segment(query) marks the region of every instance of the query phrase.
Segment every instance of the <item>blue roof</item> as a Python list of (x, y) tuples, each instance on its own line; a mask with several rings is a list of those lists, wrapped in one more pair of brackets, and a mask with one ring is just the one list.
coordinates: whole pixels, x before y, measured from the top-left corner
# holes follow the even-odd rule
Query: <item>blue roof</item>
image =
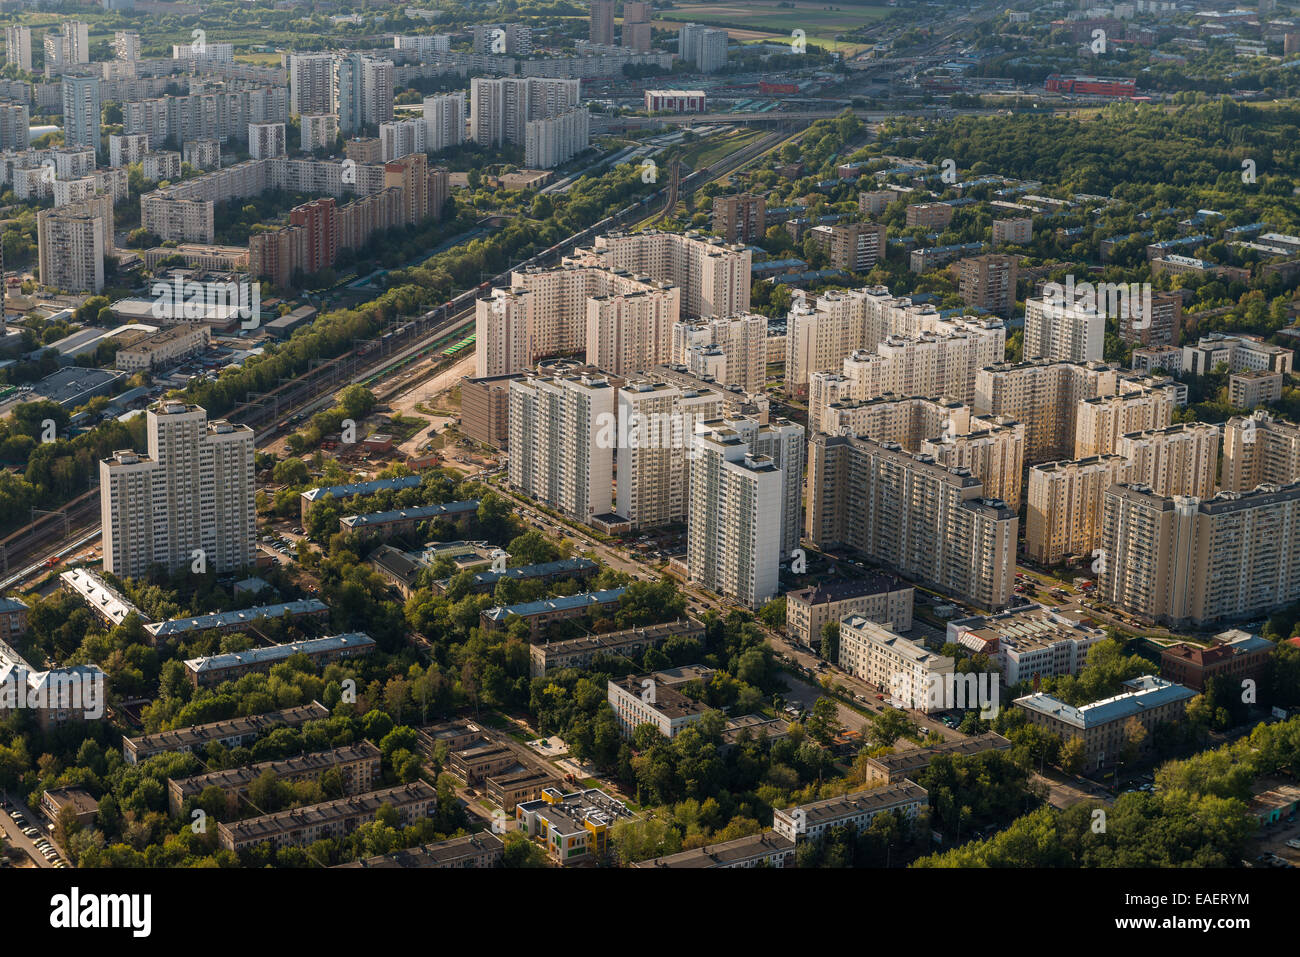
[(301, 493), (310, 501), (331, 497), (345, 498), (355, 495), (366, 495), (384, 491), (395, 491), (420, 487), (422, 480), (418, 474), (396, 478), (318, 488)]
[(419, 521), (451, 515), (458, 515), (478, 510), (480, 503), (477, 499), (435, 505), (417, 506), (408, 508), (343, 517), (340, 521), (349, 528), (353, 528), (385, 524), (406, 520)]
[(328, 606), (318, 599), (306, 599), (294, 601), (203, 615), (190, 618), (173, 619), (144, 626), (145, 630), (156, 637), (166, 637), (187, 632), (224, 627), (279, 617), (284, 614), (301, 615), (328, 612)]
[[(534, 578), (549, 577), (567, 572), (594, 571), (599, 567), (595, 561), (581, 557), (577, 557), (550, 562), (534, 564), (497, 571), (488, 570), (474, 574), (472, 580), (473, 586), (494, 585), (501, 580), (506, 579), (518, 581)], [(452, 580), (448, 578), (437, 582), (441, 586), (446, 586)]]
[(569, 610), (588, 606), (609, 604), (621, 599), (627, 589), (621, 587), (601, 591), (585, 593), (505, 606), (499, 606), (485, 610), (482, 614), (487, 620), (499, 622), (503, 621), (511, 615), (517, 615), (527, 617), (551, 611)]

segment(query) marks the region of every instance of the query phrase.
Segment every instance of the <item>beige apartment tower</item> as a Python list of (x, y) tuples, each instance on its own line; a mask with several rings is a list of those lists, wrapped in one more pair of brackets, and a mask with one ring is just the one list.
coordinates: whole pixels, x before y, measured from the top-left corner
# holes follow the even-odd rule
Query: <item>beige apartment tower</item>
[(1226, 491), (1249, 491), (1262, 484), (1285, 485), (1300, 479), (1300, 427), (1258, 410), (1253, 415), (1232, 417), (1224, 426), (1221, 486)]
[(1029, 470), (1025, 541), (1026, 553), (1030, 559), (1045, 565), (1055, 565), (1074, 557), (1091, 558), (1100, 544), (1104, 494), (1113, 485), (1127, 480), (1129, 462), (1120, 455), (1102, 455), (1074, 461), (1053, 462), (1035, 466)]
[(1180, 626), (1190, 624), (1199, 626), (1260, 616), (1300, 600), (1300, 484), (1264, 485), (1250, 492), (1221, 492), (1209, 499), (1159, 496), (1146, 486), (1118, 485), (1105, 492), (1102, 546), (1105, 561), (1098, 587), (1099, 598), (1141, 617)]
[(223, 573), (251, 566), (255, 558), (254, 439), (252, 429), (220, 420), (209, 422), (205, 409), (166, 399), (147, 412), (148, 455), (124, 451), (100, 462), (101, 498), (105, 569), (122, 577), (141, 577), (156, 563), (171, 572), (186, 569)]
[(880, 444), (860, 438), (817, 434), (809, 442), (806, 536), (819, 548), (847, 546), (891, 570), (993, 611), (1009, 604), (1014, 575), (1018, 517), (1004, 502), (988, 498), (980, 481), (964, 469), (946, 469), (927, 456), (912, 456), (893, 443)]

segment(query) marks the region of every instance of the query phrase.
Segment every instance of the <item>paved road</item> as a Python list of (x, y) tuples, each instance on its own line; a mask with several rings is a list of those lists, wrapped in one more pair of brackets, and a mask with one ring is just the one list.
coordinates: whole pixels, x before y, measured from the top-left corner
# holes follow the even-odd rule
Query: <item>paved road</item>
[(1031, 775), (1031, 781), (1045, 785), (1048, 789), (1049, 803), (1055, 807), (1062, 809), (1081, 803), (1089, 803), (1097, 807), (1113, 805), (1114, 796), (1101, 786), (1085, 780), (1069, 777), (1051, 768), (1046, 768), (1042, 774), (1035, 773)]
[[(596, 542), (584, 532), (543, 512), (526, 502), (514, 498), (514, 506), (534, 527), (540, 522), (542, 531), (571, 540), (583, 551), (592, 552), (603, 562), (620, 571), (636, 575), (643, 580), (655, 580), (665, 577), (656, 565), (644, 563), (622, 549)], [(813, 669), (814, 678), (802, 677), (804, 683), (811, 680), (815, 683), (823, 677), (829, 677), (855, 695), (862, 695), (866, 700), (855, 704), (870, 713), (878, 713), (888, 706), (874, 696), (883, 691), (827, 663), (824, 672), (814, 670), (822, 661), (807, 648), (793, 643), (783, 634), (756, 621), (757, 626), (765, 633), (775, 650), (806, 669)], [(710, 608), (725, 616), (737, 606), (711, 593), (686, 583), (680, 586), (687, 599), (691, 614), (697, 616)], [(913, 710), (907, 714), (924, 732), (935, 731), (946, 740), (962, 740), (965, 735)], [(841, 702), (837, 702), (842, 722), (855, 731), (866, 723), (866, 718)], [(804, 696), (796, 699), (810, 708), (812, 701), (804, 701)]]

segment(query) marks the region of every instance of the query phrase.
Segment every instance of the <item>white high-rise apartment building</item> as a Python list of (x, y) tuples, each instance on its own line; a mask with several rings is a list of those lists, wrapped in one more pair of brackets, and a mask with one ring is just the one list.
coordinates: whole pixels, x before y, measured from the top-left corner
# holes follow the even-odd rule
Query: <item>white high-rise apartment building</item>
[(1160, 429), (1135, 432), (1121, 436), (1117, 452), (1130, 462), (1128, 482), (1150, 486), (1158, 495), (1167, 496), (1188, 495), (1206, 499), (1214, 495), (1220, 440), (1220, 427), (1209, 423), (1187, 422)]
[(564, 163), (588, 147), (590, 140), (590, 114), (585, 108), (578, 108), (545, 118), (529, 120), (525, 128), (525, 166), (531, 169), (551, 169)]
[(672, 362), (686, 366), (693, 374), (711, 377), (725, 385), (734, 385), (749, 393), (761, 392), (766, 382), (767, 346), (767, 317), (748, 313), (724, 318), (712, 317), (679, 322), (673, 326)]
[[(809, 378), (815, 372), (841, 372), (844, 358), (856, 351), (877, 352), (884, 341), (895, 336), (916, 338), (923, 333), (954, 330), (957, 325), (984, 333), (998, 324), (994, 321), (963, 317), (944, 318), (933, 305), (914, 303), (907, 297), (894, 297), (884, 285), (847, 290), (833, 290), (820, 294), (811, 302), (800, 292), (793, 303), (787, 319), (786, 368), (787, 387), (794, 392), (802, 392), (808, 386)], [(992, 361), (1001, 361), (1004, 355), (1000, 352)]]
[(752, 253), (744, 246), (727, 244), (715, 239), (705, 239), (693, 231), (681, 234), (650, 230), (633, 234), (617, 232), (597, 237), (592, 248), (576, 250), (572, 259), (587, 264), (602, 264), (607, 268), (648, 276), (655, 280), (669, 282), (681, 289), (681, 314), (684, 319), (714, 316), (726, 317), (749, 312)]
[(460, 145), (464, 142), (465, 132), (466, 104), (464, 92), (458, 92), (434, 95), (423, 98), (423, 118), (426, 129), (426, 149), (433, 154)]
[(109, 134), (109, 166), (114, 167), (120, 167), (140, 162), (144, 155), (149, 152), (149, 143), (148, 136), (144, 134)]
[(113, 47), (116, 60), (132, 62), (140, 59), (141, 46), (139, 33), (134, 31), (116, 31), (114, 35)]
[(290, 114), (303, 116), (329, 114), (333, 111), (335, 55), (328, 53), (308, 53), (304, 54), (292, 54), (289, 58), (289, 72)]
[(18, 24), (6, 25), (6, 63), (13, 65), (25, 72), (30, 73), (32, 69), (31, 28)]
[(452, 36), (448, 34), (435, 34), (433, 35), (412, 35), (408, 36), (396, 35), (393, 38), (394, 49), (405, 51), (414, 51), (420, 59), (427, 58), (436, 53), (446, 53), (450, 51)]
[(933, 331), (914, 336), (891, 336), (877, 345), (875, 352), (857, 351), (843, 359), (842, 374), (848, 384), (847, 392), (839, 398), (861, 400), (891, 394), (947, 397), (968, 404), (974, 400), (976, 372), (1001, 358), (1005, 350), (1005, 328), (1000, 321), (971, 320), (943, 323)]
[(679, 55), (683, 61), (694, 66), (701, 73), (715, 72), (725, 67), (727, 60), (728, 31), (688, 23), (679, 28)]
[(201, 39), (197, 39), (188, 43), (172, 45), (172, 60), (189, 60), (230, 63), (234, 61), (233, 44), (228, 42), (209, 42)]
[(770, 518), (780, 512), (783, 480), (780, 470), (768, 456), (752, 454), (741, 436), (727, 428), (709, 429), (701, 424), (694, 437), (690, 473), (687, 542), (687, 566), (691, 581), (754, 608), (775, 596), (779, 585), (779, 549), (780, 526)]
[(668, 283), (648, 282), (604, 268), (568, 264), (558, 269), (529, 269), (513, 273), (511, 289), (494, 289), (490, 297), (476, 301), (476, 375), (481, 376), (508, 374), (527, 370), (541, 357), (585, 350), (588, 363), (617, 375), (640, 371), (670, 361), (671, 329), (680, 316), (680, 291)]
[(505, 143), (526, 144), (528, 122), (558, 116), (580, 107), (580, 81), (576, 79), (558, 79), (534, 77), (476, 77), (471, 80), (470, 97), (470, 138), (480, 145), (493, 146)]
[(255, 560), (254, 435), (249, 427), (218, 420), (209, 423), (205, 409), (166, 399), (147, 412), (148, 455), (124, 451), (100, 462), (101, 502), (105, 569), (122, 577), (142, 577), (156, 563), (171, 572), (184, 568), (223, 573), (251, 566)]
[(604, 377), (581, 376), (547, 377), (532, 375), (509, 382), (508, 421), (510, 444), (508, 475), (512, 487), (579, 521), (589, 523), (594, 516), (610, 512), (613, 487), (613, 460), (616, 443), (615, 390)]
[(1027, 360), (1043, 358), (1057, 361), (1078, 362), (1101, 361), (1104, 355), (1105, 313), (1080, 303), (1062, 304), (1046, 298), (1026, 299), (1023, 357)]
[(391, 60), (371, 58), (360, 53), (353, 53), (335, 59), (333, 70), (333, 95), (331, 108), (324, 112), (332, 112), (338, 115), (340, 128), (345, 135), (352, 135), (366, 129), (378, 126), (393, 119), (395, 79), (395, 65)]
[(90, 62), (89, 53), (88, 24), (77, 21), (65, 21), (60, 24), (60, 31), (47, 33), (43, 42), (45, 53), (45, 74), (47, 78), (60, 74), (72, 67)]
[(95, 150), (99, 148), (101, 109), (99, 78), (91, 76), (64, 76), (62, 82), (65, 143), (69, 146), (79, 146)]
[(287, 149), (285, 123), (264, 122), (248, 124), (248, 143), (250, 157), (255, 160), (272, 158), (286, 155)]
[(687, 521), (688, 457), (697, 423), (717, 419), (724, 411), (723, 397), (715, 392), (690, 389), (645, 377), (637, 377), (618, 391), (619, 445), (617, 459), (617, 514), (630, 521), (634, 528), (662, 526)]
[(730, 416), (698, 425), (697, 430), (727, 431), (739, 437), (751, 454), (769, 458), (782, 474), (778, 545), (782, 559), (786, 559), (798, 545), (802, 536), (803, 476), (806, 453), (806, 433), (802, 426), (785, 419), (772, 419), (763, 423), (753, 416)]
[(413, 153), (425, 153), (427, 143), (426, 136), (427, 128), (422, 118), (401, 120), (379, 124), (379, 138), (381, 142), (381, 154), (383, 161), (388, 162)]
[(331, 149), (336, 144), (339, 132), (339, 124), (337, 115), (330, 113), (304, 114), (300, 116), (300, 132), (301, 138), (300, 147), (303, 152), (310, 153), (318, 149)]

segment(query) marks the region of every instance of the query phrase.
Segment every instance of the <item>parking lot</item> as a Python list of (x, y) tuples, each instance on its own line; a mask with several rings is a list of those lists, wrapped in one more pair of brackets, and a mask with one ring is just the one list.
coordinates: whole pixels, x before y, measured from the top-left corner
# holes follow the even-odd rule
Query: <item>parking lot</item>
[(0, 816), (0, 827), (4, 828), (6, 840), (26, 853), (36, 867), (64, 868), (68, 866), (52, 843), (44, 819), (34, 814), (15, 800), (5, 800), (0, 806), (4, 809)]

